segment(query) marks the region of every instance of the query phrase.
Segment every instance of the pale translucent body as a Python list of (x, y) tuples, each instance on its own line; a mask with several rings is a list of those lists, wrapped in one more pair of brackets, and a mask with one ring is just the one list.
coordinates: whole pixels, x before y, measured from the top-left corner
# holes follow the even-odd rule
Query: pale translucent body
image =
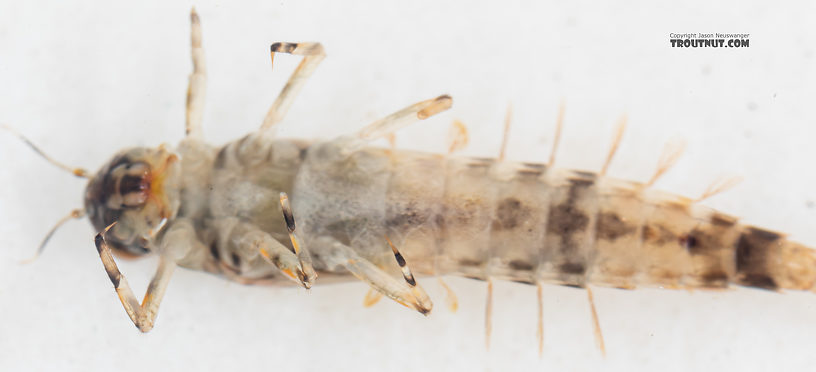
[[(549, 169), (544, 166), (369, 148), (345, 155), (342, 140), (312, 144), (250, 135), (219, 150), (189, 141), (181, 146), (182, 207), (179, 217), (200, 218), (196, 226), (208, 226), (207, 218), (236, 217), (260, 227), (279, 241), (286, 242), (285, 226), (278, 202), (279, 192), (292, 194), (293, 210), (317, 270), (333, 276), (347, 274), (344, 268), (331, 264), (332, 249), (319, 239), (327, 236), (351, 247), (360, 255), (388, 272), (399, 272), (383, 237), (388, 236), (397, 245), (417, 272), (427, 275), (452, 274), (484, 279), (490, 277), (531, 283), (540, 282), (582, 286), (588, 284), (629, 288), (658, 285), (671, 288), (722, 287), (734, 283), (772, 288), (812, 289), (816, 276), (814, 252), (770, 233), (772, 242), (749, 245), (752, 228), (737, 224), (735, 219), (694, 204), (690, 199), (647, 190), (641, 184), (614, 180), (583, 172)], [(240, 255), (243, 268), (234, 280), (276, 279), (276, 269), (251, 252), (236, 251), (219, 254), (224, 261), (233, 254)], [(182, 263), (186, 266), (215, 272), (212, 255), (197, 253)], [(759, 283), (753, 274), (772, 282)], [(206, 231), (199, 231), (198, 237), (210, 236)]]

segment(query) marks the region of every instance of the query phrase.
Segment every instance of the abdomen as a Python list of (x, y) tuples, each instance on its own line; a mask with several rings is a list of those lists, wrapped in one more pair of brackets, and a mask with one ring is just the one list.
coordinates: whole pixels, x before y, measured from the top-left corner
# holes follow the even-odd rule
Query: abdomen
[[(541, 282), (577, 286), (591, 284), (626, 288), (641, 286), (688, 287), (724, 287), (732, 283), (770, 289), (782, 288), (811, 289), (816, 278), (816, 262), (812, 250), (787, 241), (780, 234), (739, 224), (734, 218), (697, 205), (686, 198), (645, 190), (641, 184), (600, 178), (593, 173), (548, 169), (544, 165), (499, 162), (492, 159), (450, 158), (438, 155), (367, 149), (348, 155), (340, 154), (335, 143), (323, 143), (311, 147), (294, 183), (293, 207), (307, 241), (321, 235), (332, 236), (385, 269), (397, 272), (385, 240), (386, 235), (397, 245), (415, 271), (424, 274), (451, 274), (483, 279), (489, 277), (529, 283)], [(309, 246), (319, 262), (320, 247)]]

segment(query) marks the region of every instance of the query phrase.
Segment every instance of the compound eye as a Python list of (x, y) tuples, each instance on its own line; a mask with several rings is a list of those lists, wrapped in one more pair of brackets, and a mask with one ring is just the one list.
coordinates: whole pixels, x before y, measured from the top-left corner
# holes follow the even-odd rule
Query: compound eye
[(135, 207), (144, 204), (148, 197), (150, 185), (148, 178), (149, 168), (145, 163), (134, 163), (126, 167), (120, 177), (117, 187), (118, 193), (121, 197), (121, 204), (130, 207)]

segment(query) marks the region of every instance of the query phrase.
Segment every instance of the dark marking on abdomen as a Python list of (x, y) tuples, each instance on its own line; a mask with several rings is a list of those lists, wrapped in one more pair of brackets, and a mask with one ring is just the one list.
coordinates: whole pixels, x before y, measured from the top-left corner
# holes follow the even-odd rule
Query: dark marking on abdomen
[(597, 238), (605, 240), (614, 241), (620, 237), (633, 233), (637, 230), (637, 226), (627, 224), (618, 214), (611, 212), (605, 212), (600, 214), (597, 223), (596, 232), (597, 230)]
[(522, 163), (521, 165), (522, 167), (516, 171), (516, 175), (520, 177), (538, 178), (545, 172), (547, 168), (545, 164), (531, 163)]
[(548, 233), (556, 234), (560, 236), (562, 241), (562, 250), (569, 250), (571, 239), (573, 234), (583, 231), (587, 226), (590, 218), (576, 206), (578, 195), (581, 191), (591, 186), (594, 182), (590, 180), (570, 180), (571, 184), (567, 200), (551, 209), (548, 215), (548, 220), (547, 229)]
[(770, 263), (774, 258), (774, 249), (782, 238), (782, 236), (773, 232), (753, 227), (747, 227), (741, 234), (737, 244), (736, 255), (737, 280), (738, 284), (766, 289), (774, 290), (779, 287), (772, 276)]
[(729, 281), (729, 275), (725, 272), (721, 270), (711, 271), (704, 274), (700, 278), (702, 286), (708, 288), (727, 288)]
[(406, 228), (419, 226), (425, 223), (429, 218), (431, 214), (431, 211), (419, 210), (413, 202), (402, 208), (398, 205), (389, 205), (386, 215), (389, 216), (385, 223), (387, 227), (400, 230)]
[(481, 261), (473, 259), (462, 259), (458, 262), (461, 266), (468, 267), (477, 267), (482, 266), (486, 263), (483, 261)]
[(514, 270), (523, 271), (531, 271), (535, 268), (534, 267), (531, 263), (525, 261), (519, 260), (513, 260), (508, 263), (509, 267)]
[(586, 266), (581, 263), (572, 262), (568, 262), (559, 266), (559, 272), (567, 274), (583, 275), (586, 270)]
[(680, 237), (680, 242), (692, 256), (703, 255), (713, 255), (725, 248), (728, 243), (723, 241), (723, 229), (720, 228), (715, 231), (707, 231), (700, 228), (695, 228), (692, 231), (685, 235)]
[(586, 270), (586, 259), (579, 246), (581, 240), (574, 238), (579, 234), (586, 233), (590, 220), (590, 216), (578, 206), (579, 199), (585, 197), (584, 192), (592, 187), (595, 183), (594, 179), (583, 179), (577, 178), (567, 180), (570, 184), (566, 200), (562, 203), (551, 208), (548, 216), (547, 233), (560, 237), (560, 251), (563, 256), (563, 260), (558, 267), (559, 272), (563, 274), (583, 276)]
[(671, 230), (664, 226), (658, 224), (652, 225), (644, 225), (643, 232), (643, 238), (644, 242), (645, 242), (657, 245), (663, 245), (678, 238)]
[(530, 217), (530, 208), (526, 207), (521, 201), (512, 197), (501, 200), (498, 204), (496, 210), (496, 218), (492, 225), (492, 229), (497, 231), (514, 229)]
[(492, 158), (486, 158), (475, 157), (471, 158), (467, 158), (468, 162), (466, 164), (467, 167), (473, 169), (486, 169), (492, 166), (492, 165), (496, 160)]
[(679, 242), (690, 254), (695, 255), (699, 254), (705, 250), (705, 248), (716, 248), (716, 244), (701, 244), (701, 239), (705, 235), (696, 229), (688, 234), (684, 235), (679, 238)]
[(731, 216), (726, 215), (719, 213), (714, 213), (710, 218), (711, 224), (720, 227), (731, 227), (735, 225), (737, 221), (737, 219)]

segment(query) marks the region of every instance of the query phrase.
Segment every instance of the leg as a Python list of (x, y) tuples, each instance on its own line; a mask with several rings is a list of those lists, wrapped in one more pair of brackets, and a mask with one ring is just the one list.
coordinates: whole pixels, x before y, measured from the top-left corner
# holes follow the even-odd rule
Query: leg
[(191, 11), (191, 39), (193, 70), (189, 77), (186, 105), (186, 135), (190, 137), (201, 139), (203, 135), (202, 128), (203, 111), (206, 88), (206, 68), (203, 48), (202, 47), (202, 34), (200, 20), (194, 8)]
[(236, 253), (242, 260), (251, 261), (257, 258), (259, 254), (268, 262), (274, 265), (287, 277), (293, 281), (307, 288), (311, 287), (312, 282), (301, 265), (296, 254), (271, 236), (254, 225), (240, 221), (236, 218), (222, 218), (212, 222), (212, 226), (217, 233), (219, 247), (222, 251)]
[(140, 331), (147, 332), (152, 329), (160, 303), (162, 299), (177, 261), (185, 255), (196, 241), (195, 231), (190, 223), (185, 221), (180, 221), (169, 227), (162, 240), (159, 244), (161, 253), (158, 269), (150, 283), (141, 304), (134, 295), (126, 279), (119, 270), (112, 256), (110, 248), (105, 240), (105, 235), (115, 223), (109, 226), (102, 232), (96, 235), (95, 242), (100, 258), (125, 310), (132, 321)]
[[(457, 120), (452, 123), (451, 130), (451, 137), (449, 147), (449, 155), (467, 144), (468, 139), (466, 127), (459, 121)], [(401, 255), (394, 245), (386, 238), (401, 268), (405, 279), (409, 284), (414, 283), (412, 275)], [(443, 281), (441, 277), (437, 277), (440, 284), (446, 291), (447, 295), (446, 300), (450, 311), (455, 312), (458, 308), (458, 301), (455, 294), (447, 284)], [(376, 291), (372, 288), (367, 292), (363, 303), (365, 307), (370, 307), (377, 303), (382, 297), (382, 293)], [(394, 133), (390, 132), (385, 134), (390, 143), (392, 152), (395, 147), (395, 137)]]
[(261, 131), (266, 131), (270, 129), (284, 117), (291, 105), (294, 99), (302, 88), (317, 66), (325, 57), (325, 53), (321, 44), (314, 42), (292, 43), (283, 43), (279, 42), (271, 45), (271, 57), (274, 62), (274, 53), (286, 53), (304, 56), (304, 58), (293, 73), (269, 110), (265, 118), (261, 127)]
[(433, 305), (424, 290), (415, 283), (399, 251), (393, 248), (398, 262), (403, 269), (404, 281), (397, 280), (369, 261), (357, 254), (352, 248), (345, 245), (332, 238), (323, 237), (316, 240), (318, 244), (327, 248), (330, 253), (323, 257), (327, 265), (331, 268), (343, 266), (357, 278), (367, 283), (374, 289), (403, 305), (416, 310), (425, 315), (431, 311)]
[(424, 120), (442, 111), (449, 109), (452, 104), (452, 98), (446, 95), (442, 95), (432, 99), (421, 101), (389, 115), (370, 124), (359, 131), (354, 135), (343, 138), (348, 142), (344, 144), (344, 153), (351, 153), (362, 147), (367, 143), (371, 141), (384, 136), (419, 120)]
[(294, 251), (293, 253), (297, 256), (303, 276), (301, 281), (306, 288), (310, 288), (317, 276), (312, 265), (312, 260), (308, 250), (303, 247), (299, 235), (296, 231), (296, 225), (289, 200), (288, 195), (284, 192), (280, 192), (280, 202), (289, 237)]

